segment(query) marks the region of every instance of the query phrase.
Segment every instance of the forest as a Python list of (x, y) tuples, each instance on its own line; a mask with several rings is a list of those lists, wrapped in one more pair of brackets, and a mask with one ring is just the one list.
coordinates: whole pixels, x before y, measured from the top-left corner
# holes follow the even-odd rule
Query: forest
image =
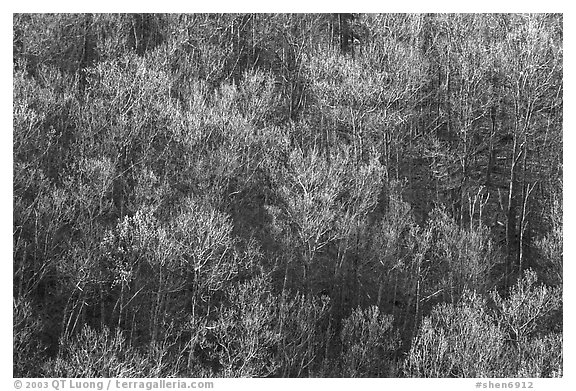
[(563, 200), (563, 16), (559, 14), (13, 14), (13, 375), (19, 377), (563, 377)]

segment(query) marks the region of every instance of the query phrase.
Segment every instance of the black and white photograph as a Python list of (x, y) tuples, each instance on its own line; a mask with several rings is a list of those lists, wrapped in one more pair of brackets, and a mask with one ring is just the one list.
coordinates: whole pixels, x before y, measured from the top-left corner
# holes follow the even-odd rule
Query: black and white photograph
[(12, 279), (13, 377), (50, 379), (149, 378), (510, 378), (521, 379), (563, 378), (563, 13), (103, 13), (12, 13)]

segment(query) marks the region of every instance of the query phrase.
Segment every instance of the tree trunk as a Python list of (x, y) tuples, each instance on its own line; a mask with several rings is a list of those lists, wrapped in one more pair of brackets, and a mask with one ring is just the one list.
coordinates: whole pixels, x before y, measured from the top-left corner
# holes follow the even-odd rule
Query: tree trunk
[(513, 272), (517, 263), (518, 251), (517, 247), (518, 243), (517, 236), (517, 194), (518, 190), (517, 175), (517, 164), (522, 155), (523, 151), (524, 145), (518, 145), (518, 137), (515, 135), (513, 150), (511, 167), (510, 171), (509, 188), (507, 212), (506, 237), (507, 251), (506, 286), (508, 286), (508, 278), (510, 273)]

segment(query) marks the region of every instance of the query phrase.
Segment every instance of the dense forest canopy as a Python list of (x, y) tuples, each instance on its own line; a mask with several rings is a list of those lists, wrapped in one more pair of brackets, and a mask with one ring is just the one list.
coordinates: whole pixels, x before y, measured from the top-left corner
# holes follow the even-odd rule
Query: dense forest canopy
[(243, 377), (562, 377), (562, 188), (563, 28), (559, 14), (17, 14), (13, 15), (13, 227), (14, 376), (51, 377)]

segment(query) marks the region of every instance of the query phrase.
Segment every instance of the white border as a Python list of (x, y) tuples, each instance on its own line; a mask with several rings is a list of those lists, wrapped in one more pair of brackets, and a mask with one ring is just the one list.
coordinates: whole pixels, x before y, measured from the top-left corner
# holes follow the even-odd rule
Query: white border
[[(569, 71), (564, 73), (564, 127), (564, 234), (564, 271), (567, 284), (564, 288), (564, 379), (534, 379), (534, 390), (573, 390), (576, 383), (574, 360), (574, 323), (573, 319), (574, 287), (571, 282), (574, 272), (574, 243), (571, 239), (574, 232), (574, 214), (576, 205), (571, 202), (575, 197), (573, 176), (574, 160), (571, 146), (575, 145), (574, 120), (574, 56), (575, 18), (569, 10), (567, 1), (502, 1), (492, 0), (475, 2), (437, 1), (331, 1), (291, 0), (280, 3), (269, 1), (171, 1), (142, 1), (126, 3), (110, 0), (101, 0), (96, 2), (60, 1), (15, 1), (3, 6), (9, 11), (0, 13), (0, 40), (3, 54), (1, 63), (2, 69), (2, 121), (4, 125), (0, 134), (0, 168), (0, 179), (4, 189), (0, 211), (0, 233), (2, 254), (0, 314), (5, 314), (1, 323), (0, 356), (1, 361), (0, 384), (8, 390), (13, 389), (12, 372), (12, 167), (13, 160), (12, 145), (12, 12), (329, 12), (534, 12), (564, 12), (564, 69)], [(394, 389), (407, 387), (422, 390), (475, 390), (475, 379), (215, 379), (216, 390), (258, 389), (267, 390), (272, 387), (285, 390), (297, 387), (302, 390), (324, 388), (349, 389)]]

